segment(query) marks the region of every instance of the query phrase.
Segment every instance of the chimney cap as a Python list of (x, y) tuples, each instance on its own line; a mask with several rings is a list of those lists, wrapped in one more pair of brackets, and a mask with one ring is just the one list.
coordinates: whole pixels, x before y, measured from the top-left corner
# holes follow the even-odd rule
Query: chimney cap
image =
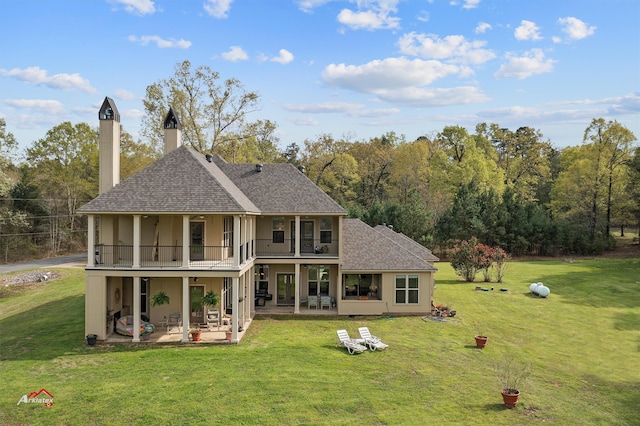
[(115, 104), (114, 100), (106, 96), (99, 111), (99, 120), (104, 121), (106, 120), (120, 122), (120, 117), (119, 112)]
[(181, 123), (179, 118), (172, 108), (171, 105), (167, 114), (164, 121), (164, 129), (176, 129), (181, 130)]

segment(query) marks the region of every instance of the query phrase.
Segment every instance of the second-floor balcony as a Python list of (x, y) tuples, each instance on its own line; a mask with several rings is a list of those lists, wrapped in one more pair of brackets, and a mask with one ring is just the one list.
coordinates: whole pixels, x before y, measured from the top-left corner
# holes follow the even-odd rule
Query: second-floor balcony
[[(180, 268), (186, 265), (191, 268), (228, 268), (234, 266), (235, 261), (232, 247), (218, 246), (189, 246), (187, 249), (188, 261), (183, 263), (184, 255), (182, 246), (140, 246), (139, 268)], [(97, 267), (130, 268), (134, 266), (133, 245), (111, 245), (97, 244), (95, 248), (95, 263)], [(240, 247), (240, 265), (249, 258), (244, 255), (249, 250), (249, 243)]]
[[(261, 257), (293, 257), (296, 253), (295, 240), (286, 240), (279, 242), (272, 239), (255, 239), (256, 252), (256, 256)], [(299, 254), (304, 257), (338, 257), (338, 241), (334, 240), (328, 241), (320, 239), (301, 239)]]
[[(195, 245), (187, 247), (186, 254), (188, 261), (184, 261), (185, 254), (182, 246), (140, 246), (139, 263), (136, 267), (145, 268), (182, 268), (207, 269), (230, 268), (236, 265), (233, 247), (227, 246), (205, 246)], [(257, 239), (240, 245), (238, 265), (242, 264), (248, 260), (256, 257), (295, 257), (295, 242), (274, 243), (271, 239)], [(94, 246), (95, 266), (99, 268), (134, 268), (134, 245), (119, 244), (115, 245), (98, 244)], [(324, 242), (317, 240), (301, 240), (299, 256), (304, 257), (338, 257), (338, 241)]]

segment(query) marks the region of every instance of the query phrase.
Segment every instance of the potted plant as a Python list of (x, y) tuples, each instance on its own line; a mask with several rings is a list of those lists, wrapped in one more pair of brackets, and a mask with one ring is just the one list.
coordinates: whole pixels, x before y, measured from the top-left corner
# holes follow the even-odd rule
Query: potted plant
[(155, 307), (161, 305), (168, 304), (170, 303), (170, 299), (166, 292), (162, 290), (152, 296), (151, 299), (151, 305)]
[(96, 344), (97, 340), (97, 335), (95, 334), (88, 334), (86, 337), (87, 343), (89, 346), (93, 346)]
[(485, 347), (487, 343), (488, 339), (488, 337), (483, 333), (482, 329), (478, 323), (476, 323), (476, 328), (478, 331), (476, 335), (475, 336), (476, 346), (481, 349)]
[(530, 372), (530, 366), (518, 363), (513, 357), (505, 356), (495, 363), (494, 369), (501, 384), (501, 392), (504, 404), (509, 408), (513, 408), (517, 405), (520, 394), (520, 387), (528, 377)]
[(213, 291), (209, 291), (202, 297), (201, 302), (201, 306), (205, 307), (209, 306), (214, 307), (220, 302), (220, 298), (218, 294), (217, 294)]
[(189, 333), (191, 336), (192, 341), (201, 341), (201, 330), (199, 325), (195, 325), (194, 327), (190, 328)]

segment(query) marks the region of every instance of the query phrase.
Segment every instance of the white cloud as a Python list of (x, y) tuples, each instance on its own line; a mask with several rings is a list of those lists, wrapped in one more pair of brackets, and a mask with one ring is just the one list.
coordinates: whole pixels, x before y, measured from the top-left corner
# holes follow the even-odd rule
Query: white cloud
[(292, 62), (294, 60), (294, 56), (292, 53), (285, 49), (280, 49), (279, 54), (279, 56), (271, 58), (270, 61), (285, 64)]
[(322, 79), (327, 85), (341, 87), (360, 92), (371, 93), (376, 93), (381, 90), (427, 85), (438, 79), (457, 73), (460, 69), (456, 66), (444, 64), (438, 61), (415, 59), (411, 60), (402, 57), (371, 61), (363, 65), (329, 64), (322, 73)]
[(595, 34), (596, 26), (589, 26), (584, 22), (577, 18), (573, 17), (568, 17), (566, 18), (561, 18), (557, 21), (563, 26), (562, 31), (568, 35), (569, 39), (575, 40), (579, 40)]
[(203, 7), (208, 14), (213, 17), (218, 18), (227, 18), (231, 5), (234, 0), (206, 0)]
[(494, 75), (495, 78), (513, 78), (524, 79), (539, 74), (550, 72), (553, 70), (553, 66), (556, 61), (551, 59), (545, 59), (544, 52), (540, 49), (533, 49), (518, 57), (510, 54), (507, 55), (508, 62), (502, 65), (498, 71)]
[(123, 5), (125, 10), (130, 13), (141, 15), (152, 14), (156, 12), (153, 0), (109, 0), (110, 3), (119, 4)]
[(89, 93), (95, 93), (96, 89), (91, 86), (88, 80), (84, 79), (78, 73), (70, 74), (57, 74), (50, 76), (47, 75), (47, 71), (36, 66), (23, 69), (15, 68), (11, 70), (0, 69), (0, 74), (9, 77), (14, 77), (22, 81), (37, 85), (43, 85), (55, 89), (60, 89), (68, 91), (73, 90), (77, 90)]
[[(470, 9), (477, 8), (480, 2), (480, 0), (464, 0), (462, 3), (462, 7), (465, 9)], [(450, 0), (449, 4), (452, 6), (457, 6), (461, 3), (457, 0)]]
[(413, 107), (430, 107), (467, 104), (485, 102), (491, 100), (476, 87), (470, 86), (461, 86), (450, 88), (407, 88), (396, 90), (389, 90), (381, 91), (377, 94), (380, 99), (391, 103)]
[(156, 43), (158, 48), (171, 48), (188, 49), (192, 43), (183, 39), (178, 40), (172, 39), (164, 39), (159, 36), (155, 35), (151, 36), (147, 35), (139, 37), (132, 35), (131, 34), (128, 38), (129, 41), (138, 43), (143, 46), (146, 46), (150, 43)]
[(399, 28), (400, 18), (388, 16), (388, 12), (378, 12), (371, 10), (355, 12), (349, 9), (343, 9), (338, 15), (337, 20), (342, 24), (352, 29), (365, 29), (370, 30)]
[(122, 89), (117, 89), (114, 91), (114, 95), (117, 99), (126, 100), (132, 100), (136, 99), (135, 95), (132, 93), (126, 90)]
[(296, 116), (298, 117), (290, 118), (289, 121), (296, 125), (303, 126), (315, 126), (319, 124), (319, 122), (314, 118), (310, 116)]
[(307, 13), (312, 13), (313, 9), (321, 6), (333, 0), (298, 0), (297, 3), (300, 10)]
[(352, 117), (363, 117), (368, 118), (394, 115), (400, 112), (398, 108), (372, 109), (368, 109), (365, 105), (357, 103), (337, 102), (323, 102), (325, 103), (303, 104), (287, 104), (283, 105), (283, 108), (292, 112), (296, 112), (318, 114), (325, 114), (332, 113), (345, 114)]
[(520, 26), (515, 29), (514, 35), (516, 39), (521, 41), (528, 40), (533, 40), (535, 41), (543, 39), (540, 35), (540, 29), (534, 22), (526, 20), (522, 20)]
[(42, 111), (48, 114), (55, 114), (55, 115), (64, 113), (65, 110), (63, 106), (59, 101), (53, 100), (27, 99), (7, 99), (3, 101), (5, 104), (14, 108), (21, 109), (28, 109)]
[(222, 53), (222, 58), (226, 60), (231, 62), (235, 62), (248, 59), (247, 53), (239, 46), (231, 46), (229, 51)]
[(477, 64), (483, 63), (495, 58), (496, 55), (490, 50), (482, 49), (486, 45), (486, 41), (467, 41), (463, 35), (451, 35), (441, 39), (435, 35), (420, 34), (412, 32), (402, 36), (398, 42), (401, 53), (414, 56), (431, 59), (450, 59), (454, 62)]
[(491, 24), (485, 22), (481, 22), (476, 26), (475, 31), (475, 33), (479, 34), (483, 34), (484, 33), (488, 30), (491, 30), (492, 28)]
[(463, 6), (464, 9), (470, 9), (477, 8), (480, 2), (480, 0), (465, 0)]

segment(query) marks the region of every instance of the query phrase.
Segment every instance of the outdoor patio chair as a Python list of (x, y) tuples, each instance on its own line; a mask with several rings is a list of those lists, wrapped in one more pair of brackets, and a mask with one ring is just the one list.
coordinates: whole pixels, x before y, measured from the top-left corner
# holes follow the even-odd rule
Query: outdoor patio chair
[(329, 296), (321, 296), (321, 304), (320, 308), (323, 309), (326, 307), (329, 309), (331, 309), (331, 297)]
[(339, 339), (337, 346), (341, 346), (347, 349), (349, 354), (361, 353), (367, 350), (367, 347), (359, 343), (354, 339), (350, 338), (347, 331), (343, 329), (344, 330), (337, 330), (337, 334)]
[(207, 313), (206, 321), (207, 327), (207, 329), (211, 329), (212, 327), (217, 326), (218, 330), (220, 329), (220, 315), (219, 311), (215, 310), (209, 310)]
[(371, 335), (370, 331), (369, 331), (368, 327), (361, 327), (358, 329), (361, 339), (357, 340), (365, 344), (371, 351), (375, 351), (377, 349), (382, 350), (387, 349), (388, 345), (380, 341), (378, 337)]
[(309, 295), (308, 298), (307, 302), (308, 308), (309, 309), (312, 307), (316, 309), (318, 309), (318, 298), (317, 296), (313, 296)]
[(167, 325), (167, 334), (169, 334), (174, 326), (178, 327), (178, 331), (180, 331), (180, 327), (182, 326), (182, 317), (181, 313), (171, 313), (168, 320)]

